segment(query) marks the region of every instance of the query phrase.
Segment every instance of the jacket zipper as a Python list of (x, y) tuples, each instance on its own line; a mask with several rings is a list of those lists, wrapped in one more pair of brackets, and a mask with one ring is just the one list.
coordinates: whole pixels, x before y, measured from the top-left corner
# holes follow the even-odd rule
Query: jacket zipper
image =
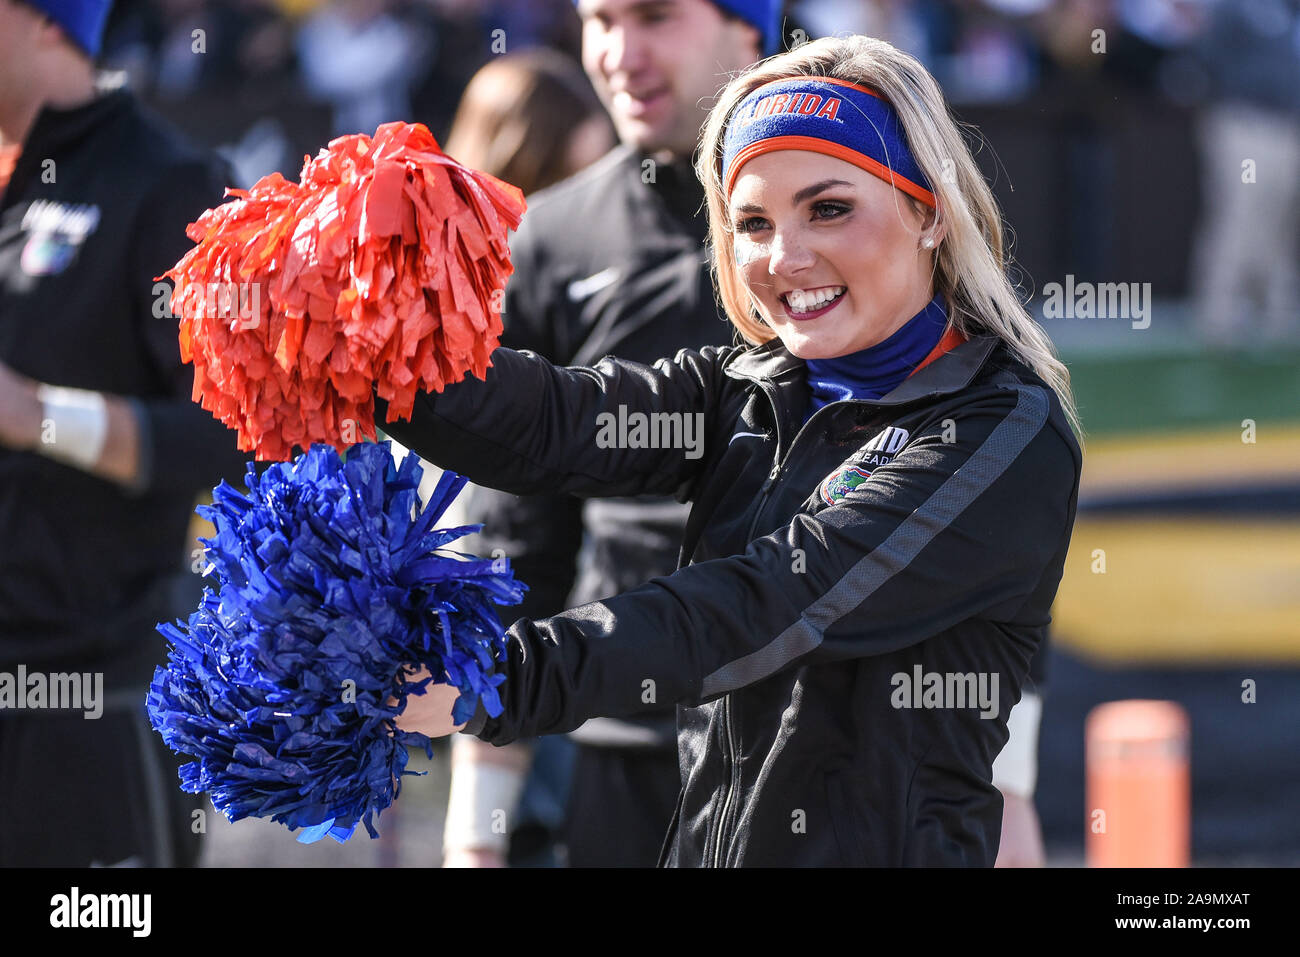
[[(731, 711), (731, 693), (727, 693), (722, 702), (722, 715), (724, 730), (724, 755), (728, 760), (729, 778), (720, 817), (713, 857), (713, 867), (719, 867), (723, 844), (724, 833), (728, 820), (732, 797), (737, 785), (738, 769), (738, 762), (736, 758), (738, 747), (735, 742)], [(779, 462), (772, 469), (760, 490), (758, 505), (747, 533), (747, 540), (752, 540), (757, 523), (777, 477), (780, 473), (783, 463)]]
[[(735, 741), (731, 710), (731, 698), (729, 693), (723, 698), (722, 709), (724, 754), (728, 762), (728, 780), (716, 835), (711, 865), (715, 868), (720, 868), (725, 835), (734, 794), (738, 786), (738, 746)], [(758, 503), (746, 535), (746, 541), (752, 540), (759, 519), (770, 495), (771, 490), (784, 467), (786, 457), (781, 455), (781, 427), (782, 417), (776, 389), (768, 387), (768, 382), (760, 383), (772, 406), (777, 435), (777, 453), (774, 457), (774, 465), (760, 489)]]
[[(730, 692), (723, 698), (722, 709), (724, 732), (724, 756), (728, 759), (729, 775), (712, 857), (712, 866), (716, 868), (721, 866), (722, 851), (734, 793), (737, 788), (739, 774), (737, 758), (738, 746), (735, 741), (730, 704)], [(752, 541), (759, 519), (773, 488), (801, 435), (822, 410), (818, 409), (797, 432), (785, 454), (781, 455), (781, 429), (782, 415), (778, 406), (777, 389), (768, 389), (768, 384), (766, 380), (760, 384), (772, 404), (776, 426), (778, 446), (775, 464), (760, 489), (758, 503), (746, 536), (746, 541)]]

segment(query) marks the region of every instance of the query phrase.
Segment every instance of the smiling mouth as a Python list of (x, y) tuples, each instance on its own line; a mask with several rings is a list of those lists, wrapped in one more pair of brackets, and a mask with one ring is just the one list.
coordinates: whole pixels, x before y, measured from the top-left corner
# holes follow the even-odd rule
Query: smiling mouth
[(623, 98), (626, 111), (631, 115), (638, 116), (648, 111), (651, 106), (659, 102), (668, 93), (667, 88), (645, 91), (635, 95), (629, 91), (623, 91), (617, 95)]
[(796, 318), (809, 318), (823, 314), (842, 298), (848, 288), (843, 286), (829, 286), (811, 290), (797, 289), (779, 295), (788, 315)]

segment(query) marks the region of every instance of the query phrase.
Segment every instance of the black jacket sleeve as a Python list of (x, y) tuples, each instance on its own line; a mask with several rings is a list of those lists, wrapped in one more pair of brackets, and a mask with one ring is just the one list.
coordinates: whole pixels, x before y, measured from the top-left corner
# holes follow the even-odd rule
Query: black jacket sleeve
[(733, 348), (706, 347), (702, 350), (680, 350), (673, 359), (660, 359), (653, 367), (609, 357), (592, 367), (558, 367), (533, 353), (497, 348), (484, 381), (469, 377), (437, 394), (417, 393), (410, 421), (390, 419), (388, 404), (376, 395), (376, 422), (386, 432), (430, 462), (467, 477), (476, 484), (520, 495), (563, 492), (586, 497), (634, 496), (644, 494), (673, 495), (684, 502), (707, 457), (680, 447), (645, 447), (644, 443), (605, 441), (602, 436), (621, 437), (620, 425), (632, 412), (648, 416), (699, 416), (694, 427), (700, 436), (715, 434), (712, 422), (724, 358)]
[[(972, 403), (957, 421), (957, 441), (945, 443), (939, 425), (920, 434), (894, 459), (834, 505), (796, 514), (788, 524), (752, 542), (744, 554), (693, 564), (626, 593), (539, 621), (515, 622), (499, 719), (487, 719), (482, 709), (466, 730), (498, 745), (521, 736), (568, 731), (592, 716), (617, 716), (639, 711), (646, 680), (655, 681), (657, 701), (697, 705), (796, 665), (878, 655), (909, 647), (971, 618), (1011, 622), (1032, 594), (1055, 586), (1069, 534), (1078, 479), (1078, 449), (1049, 420), (1050, 396), (1042, 386), (1019, 386)], [(1027, 666), (1035, 642), (1025, 639), (1019, 651)]]
[[(508, 556), (516, 576), (530, 586), (521, 603), (511, 613), (530, 618), (550, 616), (566, 609), (576, 576), (577, 557), (583, 541), (583, 502), (568, 493), (521, 496), (475, 485), (467, 499), (466, 512), (471, 521), (484, 525), (477, 542), (484, 554)], [(535, 230), (528, 228), (532, 220), (526, 217), (510, 246), (515, 269), (506, 288), (501, 345), (516, 350), (528, 350), (560, 364), (569, 364), (573, 357), (560, 349), (555, 333), (564, 321), (546, 270), (538, 258), (545, 256), (545, 247), (535, 241)]]
[[(156, 283), (154, 279), (173, 266), (192, 245), (185, 232), (187, 225), (197, 219), (204, 210), (221, 202), (224, 188), (218, 165), (197, 160), (176, 166), (160, 179), (143, 204), (132, 235), (131, 275), (126, 278), (136, 292), (136, 313), (139, 317), (139, 333), (162, 386), (162, 393), (133, 399), (141, 432), (141, 469), (134, 491), (194, 491), (217, 484), (223, 478), (239, 486), (249, 455), (238, 451), (236, 434), (193, 400), (194, 367), (181, 362), (177, 319), (169, 314), (171, 282)], [(165, 285), (168, 292), (155, 294), (155, 289)]]

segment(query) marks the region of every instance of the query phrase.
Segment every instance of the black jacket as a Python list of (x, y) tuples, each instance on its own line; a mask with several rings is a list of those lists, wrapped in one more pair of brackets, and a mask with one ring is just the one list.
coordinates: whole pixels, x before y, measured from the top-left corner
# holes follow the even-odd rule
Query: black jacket
[(109, 393), (132, 399), (141, 430), (142, 470), (136, 487), (128, 489), (35, 453), (0, 448), (0, 671), (22, 663), (34, 670), (103, 670), (110, 685), (147, 678), (164, 647), (153, 626), (172, 615), (170, 591), (175, 575), (190, 563), (183, 552), (196, 495), (225, 477), (239, 483), (246, 457), (237, 451), (235, 435), (192, 400), (193, 368), (181, 363), (176, 319), (170, 317), (154, 280), (192, 246), (184, 228), (208, 207), (221, 203), (225, 179), (222, 165), (144, 111), (129, 92), (119, 89), (76, 109), (44, 109), (37, 117), (0, 203), (0, 358), (18, 372), (42, 382)]
[[(1081, 452), (1053, 392), (993, 338), (976, 338), (943, 355), (880, 400), (833, 402), (800, 426), (808, 399), (805, 366), (779, 344), (680, 352), (649, 367), (609, 358), (590, 368), (557, 368), (533, 355), (500, 348), (486, 377), (417, 398), (412, 421), (385, 427), (422, 455), (477, 482), (524, 494), (553, 488), (581, 495), (669, 494), (694, 504), (683, 545), (684, 568), (624, 593), (547, 619), (516, 621), (499, 719), (480, 711), (465, 730), (495, 744), (574, 728), (590, 716), (631, 714), (666, 701), (677, 702), (683, 788), (660, 863), (676, 865), (994, 864), (1000, 837), (1002, 798), (991, 782), (991, 763), (1007, 740), (1006, 722), (1046, 628), (1065, 557), (1077, 499)], [(695, 459), (679, 448), (614, 447), (596, 439), (620, 406), (630, 425), (632, 412), (703, 416), (704, 453)], [(959, 674), (998, 688), (993, 718), (957, 704)], [(953, 685), (953, 698), (899, 697), (898, 681), (918, 673)]]
[[(709, 274), (703, 189), (688, 164), (656, 164), (628, 146), (620, 146), (577, 175), (529, 197), (529, 211), (510, 242), (514, 272), (506, 288), (502, 346), (533, 351), (559, 365), (587, 365), (609, 354), (647, 364), (678, 349), (731, 344), (734, 332), (717, 307)], [(575, 605), (617, 594), (676, 568), (688, 509), (668, 497), (581, 500), (571, 495), (518, 496), (476, 486), (468, 499), (468, 515), (485, 526), (476, 546), (483, 554), (505, 554), (530, 589), (514, 614), (543, 618)], [(675, 712), (670, 708), (625, 719), (596, 718), (574, 733), (583, 744), (676, 750)]]

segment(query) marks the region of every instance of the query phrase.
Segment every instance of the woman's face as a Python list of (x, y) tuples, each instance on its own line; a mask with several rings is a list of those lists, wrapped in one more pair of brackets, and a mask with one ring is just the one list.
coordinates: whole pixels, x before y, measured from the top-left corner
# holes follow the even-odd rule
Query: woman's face
[(846, 355), (882, 342), (924, 307), (933, 296), (932, 277), (933, 249), (922, 248), (923, 235), (933, 237), (937, 248), (943, 229), (926, 231), (932, 211), (917, 212), (905, 194), (879, 178), (843, 160), (811, 151), (781, 150), (761, 155), (744, 164), (728, 203), (738, 270), (762, 317), (793, 355), (807, 359)]

